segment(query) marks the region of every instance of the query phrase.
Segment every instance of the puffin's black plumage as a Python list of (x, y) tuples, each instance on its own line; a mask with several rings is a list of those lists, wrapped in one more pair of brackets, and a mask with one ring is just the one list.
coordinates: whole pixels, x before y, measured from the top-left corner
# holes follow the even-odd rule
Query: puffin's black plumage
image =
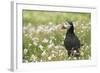
[[(74, 27), (72, 22), (68, 22), (70, 25), (69, 29), (67, 29), (66, 38), (65, 36), (64, 45), (65, 47), (68, 52), (68, 56), (72, 56), (79, 57), (80, 53), (79, 52), (80, 45), (80, 41), (76, 35), (75, 35), (74, 31)], [(75, 52), (75, 53), (74, 54), (74, 52)]]

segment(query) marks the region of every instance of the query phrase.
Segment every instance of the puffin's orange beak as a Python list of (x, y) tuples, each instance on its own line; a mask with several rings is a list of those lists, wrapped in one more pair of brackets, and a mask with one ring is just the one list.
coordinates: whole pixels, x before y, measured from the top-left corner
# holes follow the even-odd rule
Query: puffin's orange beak
[(61, 28), (62, 29), (66, 29), (66, 26), (65, 28), (63, 24)]
[(65, 23), (61, 25), (63, 26), (60, 28), (64, 29), (67, 29), (67, 25)]

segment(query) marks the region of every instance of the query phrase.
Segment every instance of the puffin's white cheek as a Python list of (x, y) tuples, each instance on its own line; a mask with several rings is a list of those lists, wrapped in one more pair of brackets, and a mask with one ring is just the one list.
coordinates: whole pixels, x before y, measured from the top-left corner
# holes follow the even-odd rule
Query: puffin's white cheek
[(66, 24), (62, 25), (66, 28), (67, 28), (67, 25)]
[(63, 26), (68, 29), (69, 28), (72, 26), (69, 24), (64, 24)]

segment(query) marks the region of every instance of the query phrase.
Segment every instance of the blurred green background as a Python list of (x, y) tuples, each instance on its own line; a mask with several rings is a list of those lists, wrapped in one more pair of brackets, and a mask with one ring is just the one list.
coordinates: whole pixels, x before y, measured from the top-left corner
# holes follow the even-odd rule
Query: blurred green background
[(73, 60), (78, 60), (75, 58), (68, 58), (67, 52), (63, 44), (66, 32), (68, 31), (66, 30), (64, 30), (60, 29), (60, 28), (65, 21), (68, 20), (73, 21), (74, 23), (75, 29), (75, 33), (78, 37), (83, 45), (80, 49), (80, 54), (81, 52), (80, 59), (81, 60), (87, 60), (91, 58), (91, 14), (89, 13), (85, 13), (79, 12), (81, 13), (75, 12), (60, 12), (44, 11), (37, 11), (27, 10), (23, 10), (22, 16), (23, 24), (23, 62), (39, 62), (56, 61)]

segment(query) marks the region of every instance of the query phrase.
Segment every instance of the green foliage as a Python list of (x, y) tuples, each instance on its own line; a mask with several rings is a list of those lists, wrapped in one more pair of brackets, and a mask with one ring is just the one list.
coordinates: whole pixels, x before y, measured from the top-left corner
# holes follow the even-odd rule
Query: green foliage
[(75, 22), (78, 21), (81, 25), (81, 23), (85, 24), (89, 22), (90, 21), (90, 17), (91, 17), (89, 13), (80, 13), (66, 12), (68, 13), (64, 12), (53, 12), (39, 11), (38, 11), (24, 10), (23, 11), (23, 19), (24, 25), (28, 25), (28, 23), (32, 23), (32, 25), (37, 25), (41, 24), (39, 25), (44, 24), (48, 24), (48, 22), (53, 22), (51, 23), (58, 24), (64, 22), (66, 20), (70, 20)]

